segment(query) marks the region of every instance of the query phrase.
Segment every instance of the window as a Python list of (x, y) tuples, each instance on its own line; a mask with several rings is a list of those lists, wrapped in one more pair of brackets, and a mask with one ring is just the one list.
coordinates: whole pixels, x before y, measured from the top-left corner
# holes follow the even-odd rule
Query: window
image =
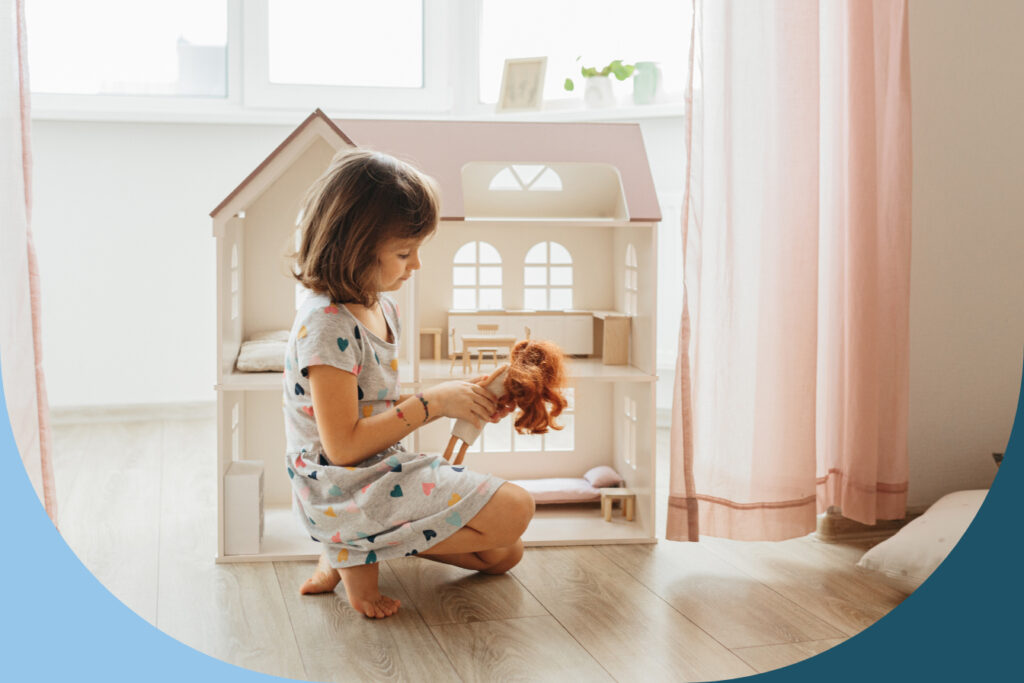
[(233, 321), (237, 319), (239, 315), (239, 273), (238, 244), (232, 244), (230, 259), (230, 298), (231, 320)]
[(562, 180), (555, 171), (546, 165), (522, 165), (514, 164), (500, 170), (492, 179), (488, 188), (492, 191), (562, 191)]
[(303, 84), (337, 86), (418, 88), (423, 87), (423, 0), (390, 0), (385, 3), (345, 0), (268, 0), (268, 74), (270, 83), (299, 85)]
[(494, 246), (486, 242), (473, 241), (465, 244), (458, 249), (454, 257), (453, 273), (452, 308), (458, 310), (502, 309), (502, 271), (500, 254)]
[[(680, 99), (685, 86), (686, 68), (688, 63), (690, 12), (688, 4), (677, 0), (634, 0), (624, 12), (624, 5), (613, 0), (592, 0), (585, 4), (539, 0), (482, 0), (480, 11), (479, 60), (479, 86), (480, 102), (497, 103), (505, 59), (546, 55), (548, 59), (544, 89), (545, 106), (581, 96), (580, 66), (602, 67), (616, 58), (630, 64), (640, 61), (659, 61), (663, 72), (665, 94), (670, 99)], [(628, 98), (633, 90), (630, 78), (621, 83), (613, 79), (613, 86), (623, 98)], [(563, 89), (564, 79), (572, 77), (577, 89), (570, 93)]]
[(499, 423), (487, 426), (468, 452), (506, 453), (519, 452), (537, 452), (568, 451), (574, 450), (574, 419), (575, 405), (574, 388), (565, 388), (562, 393), (567, 402), (565, 410), (555, 421), (564, 428), (560, 430), (551, 430), (546, 434), (519, 434), (514, 427), (515, 413), (511, 414)]
[(624, 275), (625, 299), (625, 314), (633, 316), (637, 315), (638, 303), (638, 266), (636, 249), (632, 243), (627, 244)]
[(334, 107), (357, 111), (396, 109), (442, 110), (448, 108), (447, 93), (448, 47), (444, 32), (445, 7), (422, 0), (392, 0), (372, 3), (359, 0), (246, 0), (244, 15), (244, 86), (246, 105), (277, 108), (285, 101), (291, 107)]
[[(582, 89), (569, 93), (561, 88), (565, 78), (579, 75), (578, 54), (588, 66), (613, 60), (660, 62), (667, 101), (681, 104), (687, 60), (690, 16), (683, 4), (667, 0), (637, 0), (626, 13), (608, 0), (595, 0), (583, 10), (573, 3), (544, 3), (534, 0), (507, 3), (494, 0), (358, 2), (354, 0), (182, 0), (175, 2), (139, 2), (135, 0), (25, 0), (34, 116), (41, 118), (89, 113), (88, 118), (124, 120), (264, 120), (291, 124), (316, 106), (332, 113), (442, 113), (472, 117), (490, 112), (497, 99), (505, 58), (547, 55), (548, 62), (544, 109), (582, 108)], [(633, 83), (612, 81), (624, 105)], [(641, 107), (630, 115), (645, 116)], [(587, 117), (604, 118), (592, 110)]]
[(625, 461), (634, 471), (637, 467), (636, 457), (637, 459), (636, 448), (638, 419), (637, 412), (636, 401), (629, 397), (624, 397), (624, 428), (623, 432), (624, 440), (624, 457)]
[(173, 3), (138, 2), (133, 0), (26, 0), (26, 22), (29, 32), (28, 46), (32, 89), (37, 93), (186, 96), (223, 98), (227, 96), (227, 0), (177, 0)]
[(560, 310), (571, 309), (573, 305), (572, 287), (573, 283), (573, 271), (571, 255), (564, 246), (556, 242), (541, 242), (530, 248), (525, 258), (524, 277), (524, 308), (542, 310)]

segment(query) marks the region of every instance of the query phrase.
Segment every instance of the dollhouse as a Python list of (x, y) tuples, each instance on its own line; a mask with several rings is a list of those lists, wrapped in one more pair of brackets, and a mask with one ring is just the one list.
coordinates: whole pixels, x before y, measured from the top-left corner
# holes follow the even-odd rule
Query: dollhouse
[[(447, 380), (484, 374), (503, 361), (511, 341), (527, 338), (554, 340), (568, 356), (571, 378), (563, 430), (525, 437), (514, 432), (511, 418), (486, 427), (466, 456), (466, 465), (511, 480), (577, 478), (594, 466), (608, 465), (620, 474), (633, 497), (629, 517), (606, 517), (597, 503), (540, 505), (524, 539), (528, 545), (547, 545), (655, 542), (655, 436), (656, 236), (660, 212), (639, 126), (633, 124), (364, 120), (333, 120), (317, 109), (211, 213), (217, 246), (218, 562), (314, 558), (319, 546), (303, 535), (291, 509), (291, 491), (285, 468), (280, 371), (240, 361), (247, 343), (264, 343), (290, 328), (301, 292), (290, 275), (287, 254), (295, 248), (297, 217), (302, 196), (338, 150), (356, 146), (382, 151), (412, 163), (440, 182), (443, 214), (437, 232), (420, 250), (422, 269), (395, 295), (403, 317), (400, 369), (404, 394)], [(405, 447), (422, 452), (442, 452), (449, 440), (450, 420), (439, 420), (409, 435)]]

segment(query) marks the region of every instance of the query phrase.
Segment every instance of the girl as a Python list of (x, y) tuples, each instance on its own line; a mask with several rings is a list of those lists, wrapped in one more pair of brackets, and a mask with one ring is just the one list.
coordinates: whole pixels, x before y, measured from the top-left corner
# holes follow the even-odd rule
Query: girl
[(534, 512), (533, 498), (519, 486), (448, 463), (441, 456), (409, 453), (398, 442), (415, 429), (439, 417), (463, 418), (477, 425), (498, 421), (509, 413), (478, 380), (444, 382), (413, 396), (398, 394), (399, 310), (386, 292), (395, 291), (420, 267), (418, 249), (437, 227), (440, 203), (435, 182), (404, 162), (376, 151), (354, 150), (341, 152), (305, 197), (301, 223), (302, 239), (296, 258), (296, 277), (310, 292), (298, 309), (288, 343), (284, 381), (284, 409), (287, 440), (287, 466), (305, 530), (325, 548), (314, 574), (299, 590), (303, 594), (333, 591), (340, 579), (354, 608), (368, 617), (382, 618), (397, 612), (399, 602), (378, 592), (379, 561), (410, 554), (488, 573), (503, 573), (519, 562), (523, 552), (521, 537)]

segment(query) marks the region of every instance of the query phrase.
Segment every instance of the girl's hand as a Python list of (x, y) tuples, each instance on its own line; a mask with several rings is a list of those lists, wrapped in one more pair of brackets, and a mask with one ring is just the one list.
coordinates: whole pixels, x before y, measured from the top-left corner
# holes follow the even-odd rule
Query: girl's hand
[(468, 420), (478, 429), (482, 428), (484, 422), (491, 421), (491, 416), (497, 412), (497, 401), (495, 396), (485, 388), (477, 383), (455, 380), (440, 384), (424, 392), (432, 406), (436, 405), (440, 415), (448, 417)]
[[(509, 402), (506, 393), (506, 397), (497, 399), (497, 410), (488, 418), (490, 422), (495, 423), (499, 422), (516, 409), (515, 405)], [(482, 375), (469, 380), (472, 383), (477, 384), (482, 386), (486, 386), (490, 376), (486, 375)]]

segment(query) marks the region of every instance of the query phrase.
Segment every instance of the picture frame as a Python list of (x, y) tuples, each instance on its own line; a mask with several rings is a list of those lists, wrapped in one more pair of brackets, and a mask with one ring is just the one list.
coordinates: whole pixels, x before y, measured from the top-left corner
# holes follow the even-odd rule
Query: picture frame
[(496, 110), (500, 112), (513, 111), (538, 111), (542, 107), (547, 56), (538, 57), (505, 59), (500, 92)]

